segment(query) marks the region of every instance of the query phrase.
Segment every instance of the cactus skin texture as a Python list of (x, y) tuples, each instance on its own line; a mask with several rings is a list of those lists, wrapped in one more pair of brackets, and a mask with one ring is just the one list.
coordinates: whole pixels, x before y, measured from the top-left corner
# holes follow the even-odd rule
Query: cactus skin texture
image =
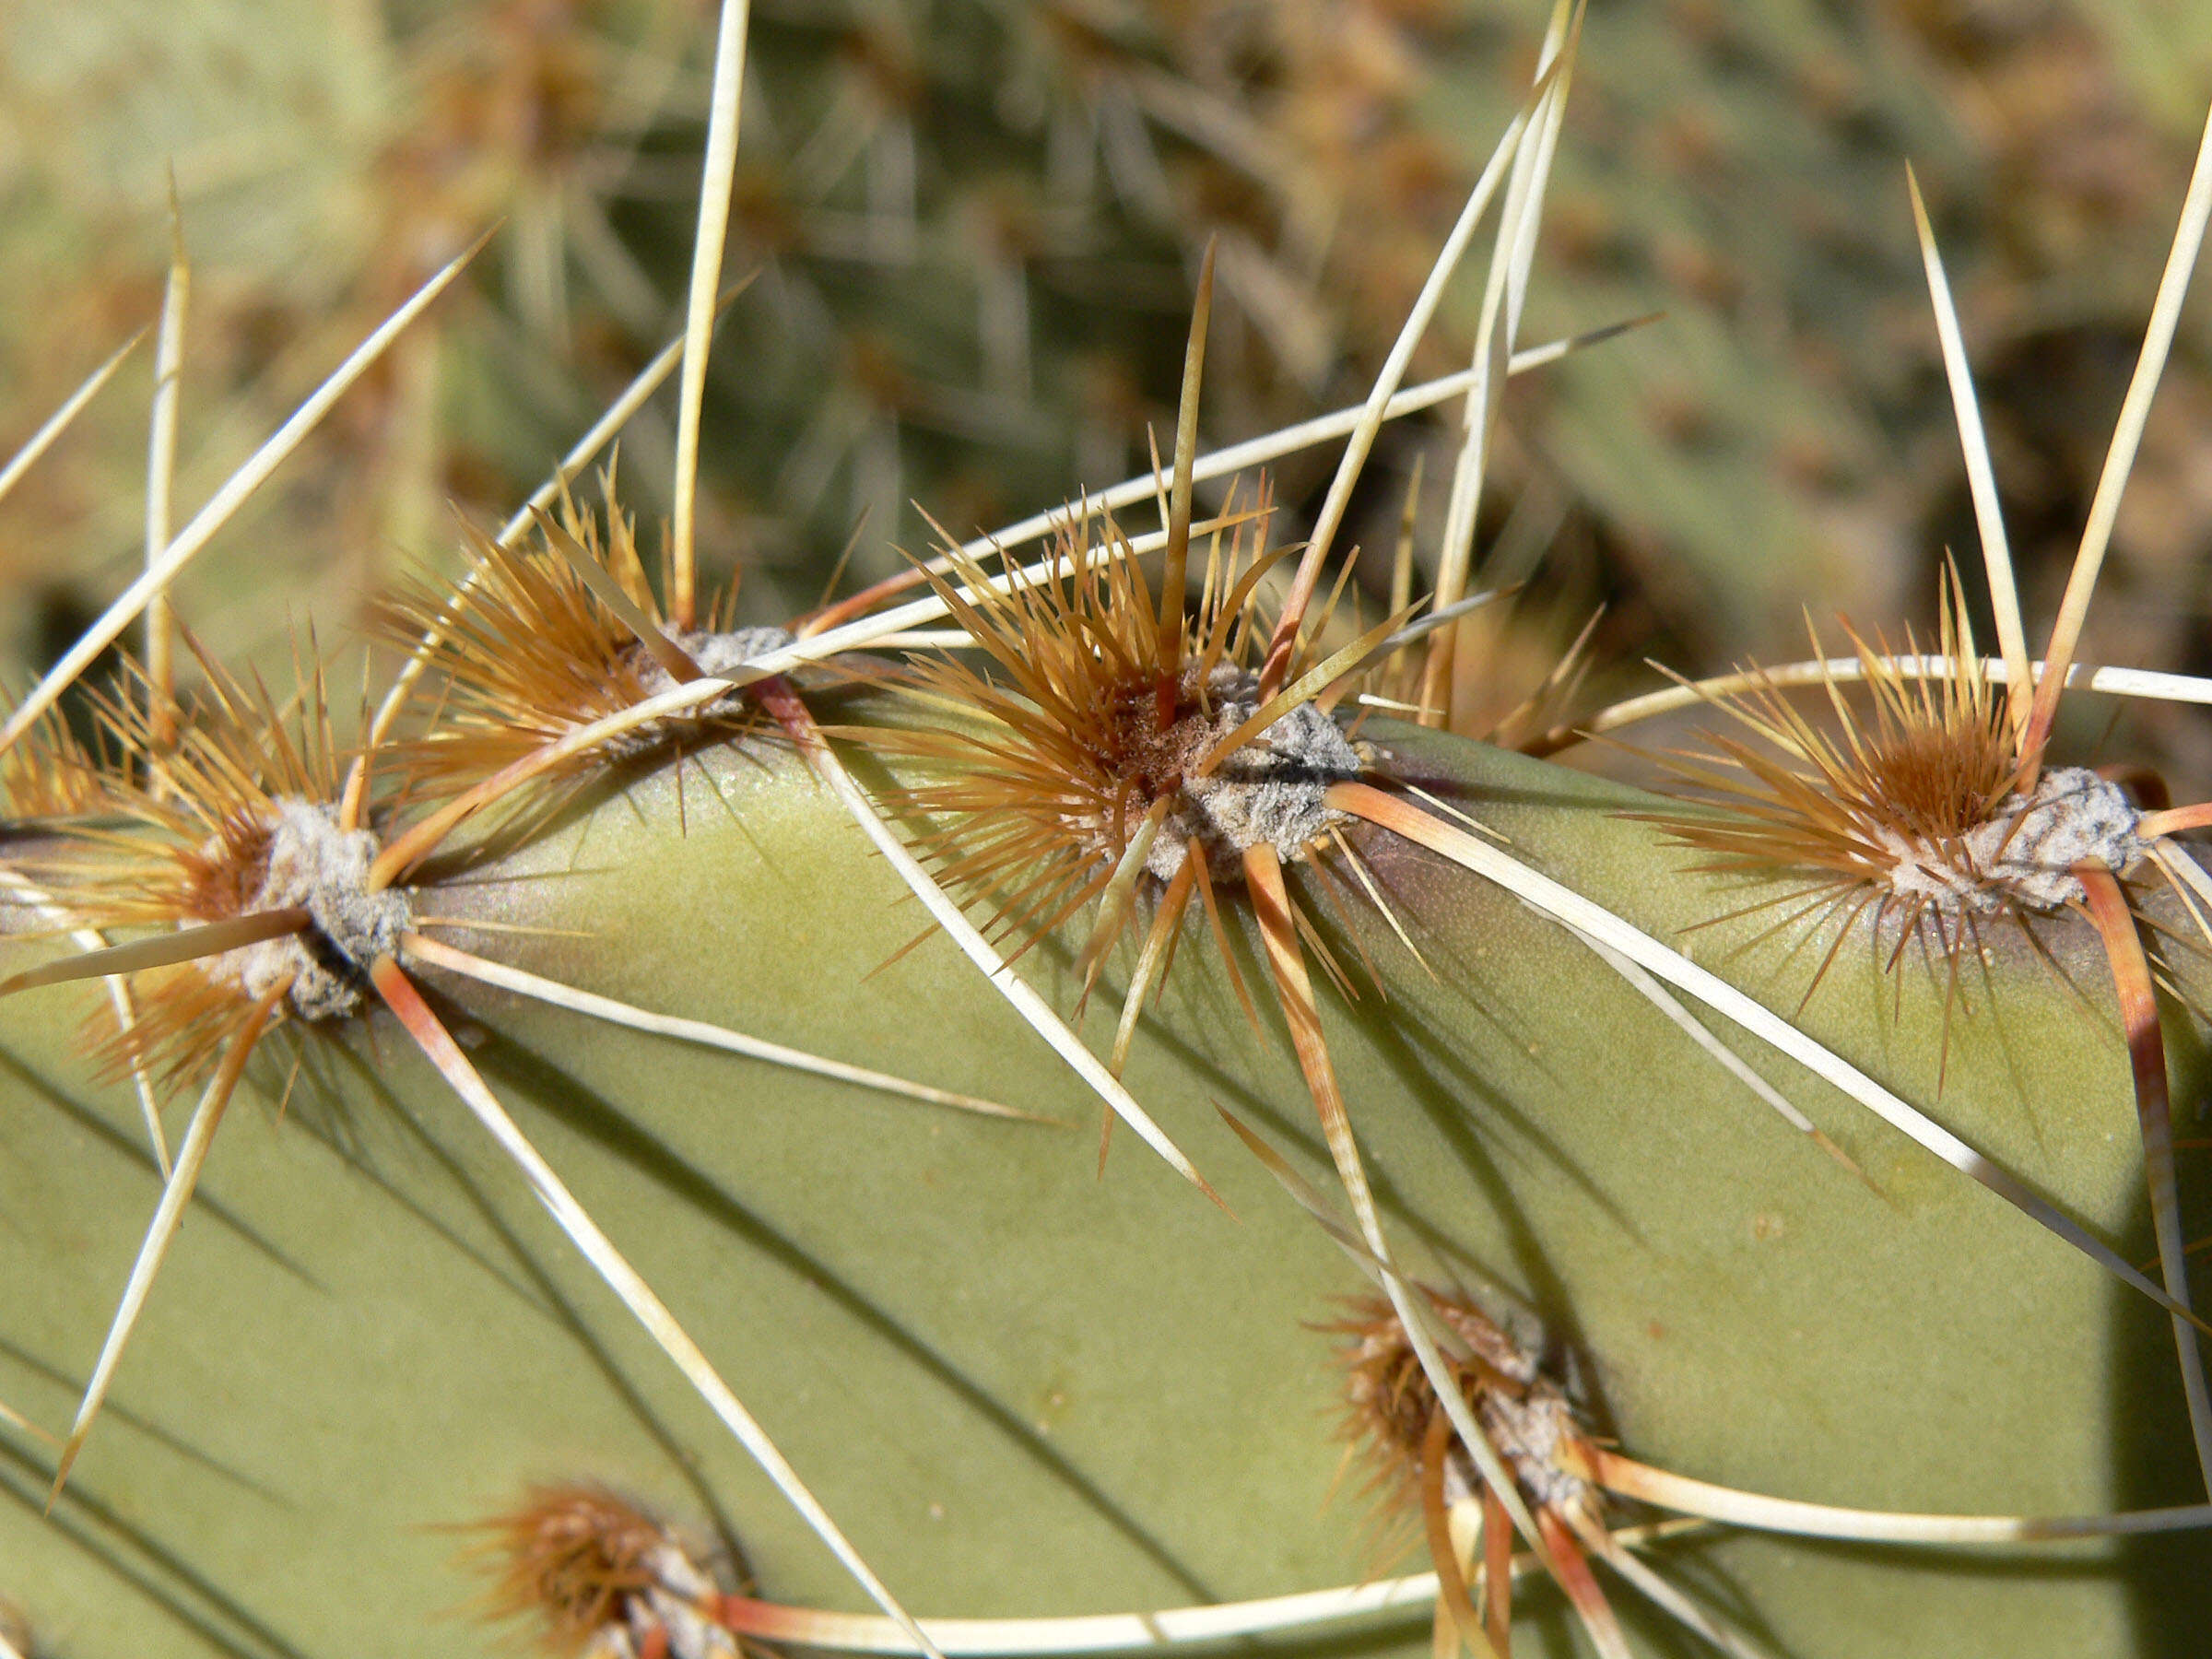
[[(1059, 1115), (1080, 1133), (941, 1112), (703, 1053), (429, 975), (492, 1087), (697, 1335), (901, 1598), (924, 1618), (1144, 1609), (1351, 1583), (1376, 1566), (1356, 1477), (1335, 1489), (1342, 1378), (1324, 1325), (1364, 1282), (1215, 1117), (1230, 1108), (1326, 1186), (1328, 1164), (1277, 1021), (1255, 1037), (1210, 949), (1188, 947), (1135, 1047), (1126, 1078), (1235, 1210), (1224, 1216), (1125, 1137), (1098, 1177), (1092, 1102), (939, 937), (883, 966), (919, 924), (896, 881), (786, 750), (688, 760), (681, 832), (674, 771), (638, 773), (437, 893), (439, 913), (573, 933), (453, 935), (534, 972)], [(1353, 918), (1388, 994), (1324, 997), (1324, 1018), (1389, 1223), (1413, 1272), (1509, 1288), (1574, 1355), (1594, 1424), (1643, 1461), (1756, 1491), (1878, 1509), (2065, 1514), (2189, 1501), (2193, 1465), (2164, 1314), (1845, 1100), (1766, 1053), (1747, 1054), (1865, 1171), (1870, 1188), (1790, 1130), (1577, 941), (1468, 875), (1371, 831), (1359, 841), (1435, 979), (1366, 911)], [(0, 1554), (9, 1592), (71, 1659), (136, 1653), (464, 1656), (508, 1639), (459, 1614), (479, 1591), (448, 1527), (502, 1511), (533, 1484), (588, 1480), (738, 1538), (765, 1596), (810, 1606), (853, 1606), (852, 1587), (606, 1295), (392, 1027), (373, 1022), (310, 1048), (287, 1112), (237, 1112), (94, 1439), (49, 1522), (40, 1448), (0, 1439)], [(1802, 1543), (1714, 1530), (1664, 1547), (1660, 1571), (1787, 1655), (2185, 1656), (2212, 1620), (2212, 1547), (2203, 1535), (1985, 1553)], [(1997, 936), (1936, 1100), (1941, 983), (1847, 947), (1798, 1020), (2141, 1260), (2152, 1253), (2126, 1065), (2088, 927), (2050, 935), (2081, 996)], [(82, 989), (0, 1002), (0, 1205), (11, 1231), (0, 1306), (0, 1397), (41, 1418), (65, 1418), (97, 1342), (156, 1191), (127, 1090), (88, 1085), (66, 1007)], [(1649, 796), (1462, 740), (1376, 723), (1389, 762), (1509, 835), (1518, 854), (1662, 935), (1731, 906), (1649, 827), (1618, 817)], [(1698, 958), (1786, 1012), (1813, 966), (1740, 922), (1685, 935)], [(1430, 1640), (1424, 1613), (1270, 1645), (1414, 1654)], [(1541, 1583), (1516, 1597), (1516, 1654), (1585, 1652)], [(1072, 1001), (1074, 930), (1024, 959), (1025, 971)], [(2204, 1085), (2201, 1028), (2169, 1011), (2184, 1102)], [(1639, 1655), (1699, 1651), (1621, 1598)], [(271, 1049), (252, 1075), (274, 1102), (289, 1063)], [(852, 724), (892, 712), (863, 693), (835, 712)]]

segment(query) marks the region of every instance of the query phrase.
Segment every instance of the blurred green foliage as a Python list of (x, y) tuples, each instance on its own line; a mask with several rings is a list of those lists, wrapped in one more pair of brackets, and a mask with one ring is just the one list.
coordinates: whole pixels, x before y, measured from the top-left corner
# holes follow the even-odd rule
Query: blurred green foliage
[[(1526, 338), (1660, 310), (1657, 324), (1515, 388), (1493, 518), (1515, 571), (1536, 562), (1570, 609), (1611, 599), (1600, 655), (1655, 653), (1693, 671), (1750, 653), (1797, 654), (1801, 603), (1888, 627), (1927, 618), (1942, 548), (1970, 547), (1960, 471), (1903, 184), (1906, 159), (1921, 170), (1982, 379), (2034, 617), (2048, 607), (2155, 282), (2212, 60), (2212, 16), (2202, 6), (1681, 1), (1595, 8), (1573, 93)], [(1533, 62), (1540, 9), (1470, 0), (774, 1), (756, 7), (729, 270), (759, 276), (725, 323), (710, 405), (706, 528), (713, 556), (753, 570), (752, 613), (782, 617), (811, 603), (857, 525), (853, 574), (882, 575), (929, 535), (912, 501), (966, 532), (1140, 468), (1147, 423), (1166, 424), (1196, 251), (1216, 234), (1222, 251), (1206, 438), (1227, 442), (1359, 395)], [(395, 554), (451, 561), (443, 503), (503, 511), (672, 326), (688, 265), (712, 8), (682, 0), (487, 0), (324, 6), (116, 1), (0, 10), (0, 442), (29, 430), (107, 347), (154, 313), (167, 246), (163, 168), (175, 164), (195, 269), (182, 504), (189, 509), (372, 320), (487, 223), (506, 221), (469, 294), (444, 303), (184, 587), (185, 614), (225, 651), (267, 642), (302, 607), (340, 624)], [(65, 622), (118, 585), (139, 538), (146, 360), (0, 512), (0, 580), (16, 598), (5, 660), (20, 675)], [(2088, 649), (2147, 666), (2200, 666), (2211, 488), (2194, 456), (2212, 400), (2200, 306), (2154, 419)], [(1447, 443), (1436, 421), (1392, 436), (1354, 528), (1386, 544), (1412, 455)], [(665, 508), (671, 421), (650, 412), (627, 438), (625, 477), (649, 520)], [(1471, 271), (1418, 370), (1458, 367), (1480, 284)], [(1285, 463), (1281, 496), (1294, 513), (1326, 482), (1326, 456)], [(1435, 536), (1447, 468), (1430, 466), (1422, 528)]]

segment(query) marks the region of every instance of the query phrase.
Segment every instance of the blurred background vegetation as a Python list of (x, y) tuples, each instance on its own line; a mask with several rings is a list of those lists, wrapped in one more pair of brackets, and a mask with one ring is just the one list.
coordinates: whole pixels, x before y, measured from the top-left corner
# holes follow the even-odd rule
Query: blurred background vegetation
[[(2212, 6), (2193, 0), (1596, 0), (1563, 135), (1524, 341), (1659, 310), (1656, 324), (1514, 385), (1481, 546), (1503, 577), (1540, 572), (1528, 600), (1484, 648), (1538, 668), (1601, 599), (1603, 686), (1646, 684), (1646, 653), (1688, 672), (1805, 654), (1801, 606), (1890, 630), (1929, 627), (1944, 547), (1972, 557), (1971, 521), (1904, 187), (1904, 162), (1921, 171), (1983, 387), (2034, 629), (2049, 618), (2147, 310), (2212, 78)], [(728, 270), (759, 275), (723, 326), (710, 389), (704, 539), (724, 568), (744, 567), (747, 616), (780, 618), (812, 604), (859, 524), (851, 580), (883, 575), (929, 538), (912, 500), (960, 532), (1017, 516), (1142, 467), (1147, 422), (1168, 427), (1198, 250), (1221, 239), (1205, 441), (1219, 445), (1359, 397), (1534, 64), (1544, 8), (1527, 0), (758, 0)], [(503, 514), (678, 322), (694, 212), (713, 6), (703, 0), (0, 0), (0, 453), (12, 450), (112, 347), (159, 311), (173, 164), (194, 267), (179, 522), (363, 333), (451, 253), (501, 219), (492, 249), (212, 549), (182, 590), (186, 617), (218, 653), (276, 653), (307, 612), (339, 643), (380, 575), (405, 561), (455, 564), (449, 503), (481, 520)], [(19, 682), (112, 595), (141, 556), (147, 348), (0, 511), (0, 667)], [(2088, 643), (2090, 659), (2211, 673), (2212, 312), (2199, 296), (2153, 419)], [(1419, 524), (1430, 545), (1441, 528), (1451, 437), (1439, 419), (1392, 431), (1353, 525), (1371, 548), (1390, 547), (1415, 456), (1430, 452)], [(623, 496), (649, 524), (665, 512), (674, 425), (665, 399), (624, 440)], [(1477, 262), (1415, 371), (1463, 368), (1481, 284)], [(2173, 710), (2143, 716), (2169, 764), (2212, 775), (2212, 742)], [(1277, 468), (1286, 537), (1319, 501), (1333, 453)]]

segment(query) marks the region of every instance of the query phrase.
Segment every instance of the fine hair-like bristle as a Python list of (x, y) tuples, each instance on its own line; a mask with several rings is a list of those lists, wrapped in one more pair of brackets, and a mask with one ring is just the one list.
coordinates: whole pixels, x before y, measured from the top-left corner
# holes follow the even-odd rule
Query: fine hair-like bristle
[[(1449, 1471), (1430, 1467), (1433, 1428), (1443, 1414), (1441, 1403), (1394, 1307), (1381, 1295), (1352, 1299), (1342, 1317), (1319, 1327), (1344, 1339), (1337, 1355), (1344, 1373), (1345, 1413), (1337, 1435), (1367, 1472), (1363, 1488), (1374, 1500), (1379, 1543), (1402, 1546), (1406, 1530), (1418, 1524), (1424, 1481), (1441, 1480), (1447, 1493), (1462, 1497), (1477, 1480), (1463, 1452), (1448, 1449)], [(1430, 1290), (1429, 1304), (1456, 1339), (1446, 1358), (1466, 1403), (1508, 1463), (1532, 1506), (1584, 1500), (1583, 1484), (1553, 1463), (1559, 1436), (1580, 1434), (1566, 1395), (1531, 1352), (1466, 1297)]]
[(533, 1618), (547, 1651), (562, 1655), (580, 1654), (602, 1631), (625, 1621), (626, 1603), (656, 1583), (652, 1557), (668, 1539), (665, 1527), (629, 1500), (603, 1487), (574, 1482), (533, 1487), (517, 1508), (474, 1524), (469, 1530), (484, 1535), (465, 1555), (494, 1580), (478, 1603), (488, 1619)]
[[(371, 612), (376, 633), (410, 652), (427, 638), (436, 714), (430, 730), (393, 746), (390, 762), (419, 798), (434, 801), (456, 795), (582, 727), (621, 713), (671, 685), (668, 671), (542, 529), (524, 546), (506, 546), (471, 526), (464, 531), (476, 568), (466, 582), (446, 585), (419, 577), (404, 580)], [(558, 526), (612, 582), (653, 627), (693, 654), (709, 672), (724, 665), (712, 647), (744, 637), (728, 632), (736, 595), (734, 583), (716, 596), (704, 629), (686, 634), (669, 624), (637, 545), (634, 520), (616, 503), (609, 477), (604, 515), (581, 510), (564, 495)], [(765, 726), (742, 694), (733, 694), (571, 757), (541, 776), (522, 799), (538, 803), (608, 760), (766, 734)]]
[(2135, 808), (2117, 785), (2077, 768), (2044, 772), (2030, 785), (2015, 725), (1978, 657), (1954, 573), (1947, 577), (1936, 663), (1920, 660), (1919, 642), (1908, 632), (1901, 664), (1879, 633), (1871, 641), (1845, 624), (1867, 692), (1855, 703), (1831, 677), (1825, 687), (1835, 735), (1823, 730), (1771, 680), (1712, 700), (1748, 737), (1708, 733), (1706, 750), (1678, 750), (1655, 757), (1673, 779), (1725, 813), (1648, 813), (1678, 844), (1706, 856), (1697, 870), (1783, 879), (1784, 890), (1699, 924), (1779, 912), (1761, 939), (1808, 919), (1833, 933), (1803, 996), (1811, 997), (1862, 916), (1886, 968), (1893, 971), (1909, 946), (1943, 971), (1947, 990), (1944, 1053), (1947, 1060), (1950, 1009), (1962, 997), (1961, 965), (1993, 923), (2016, 925), (2030, 938), (2039, 921), (2081, 906), (2075, 865), (2092, 858), (2124, 877), (2143, 853)]
[[(18, 862), (42, 895), (52, 931), (131, 929), (179, 930), (241, 922), (263, 912), (296, 908), (301, 899), (269, 896), (275, 885), (310, 886), (331, 877), (320, 867), (281, 871), (272, 882), (272, 855), (292, 859), (304, 832), (309, 865), (331, 844), (359, 853), (372, 838), (340, 821), (343, 760), (334, 739), (320, 667), (301, 671), (296, 696), (281, 706), (258, 681), (247, 686), (188, 641), (205, 676), (204, 689), (186, 698), (174, 719), (158, 719), (147, 699), (127, 694), (94, 700), (102, 742), (88, 770), (78, 811), (99, 817), (67, 824)], [(289, 973), (295, 962), (256, 964), (248, 949), (233, 949), (141, 972), (136, 1016), (127, 1027), (115, 1025), (104, 1003), (95, 1014), (95, 1049), (111, 1075), (143, 1066), (166, 1088), (196, 1083), (208, 1074), (232, 1032), (249, 1020), (271, 974)], [(277, 1018), (351, 1011), (354, 965), (306, 924), (313, 941), (271, 941), (253, 949), (288, 949), (302, 971), (300, 982), (275, 1012)], [(383, 933), (396, 925), (404, 900), (363, 896)]]
[(77, 739), (58, 707), (41, 717), (21, 739), (0, 753), (0, 814), (10, 823), (66, 818), (91, 810), (99, 800), (100, 789), (94, 759)]
[(531, 1619), (542, 1651), (557, 1655), (612, 1659), (656, 1653), (674, 1659), (737, 1659), (745, 1648), (726, 1622), (724, 1588), (717, 1574), (726, 1561), (702, 1556), (664, 1521), (614, 1489), (581, 1480), (533, 1486), (516, 1509), (457, 1529), (478, 1535), (462, 1560), (485, 1571), (492, 1581), (476, 1606), (487, 1619)]
[[(878, 753), (920, 760), (937, 773), (895, 796), (927, 822), (919, 842), (949, 887), (994, 906), (996, 931), (1025, 947), (1100, 898), (1102, 933), (1084, 953), (1092, 965), (1132, 919), (1135, 884), (1147, 877), (1168, 893), (1178, 915), (1194, 880), (1202, 891), (1241, 880), (1237, 860), (1246, 846), (1269, 840), (1286, 860), (1300, 857), (1339, 822), (1319, 804), (1326, 782), (1359, 772), (1362, 763), (1332, 718), (1309, 700), (1288, 702), (1269, 721), (1255, 700), (1249, 665), (1268, 634), (1254, 596), (1261, 579), (1287, 549), (1267, 549), (1265, 496), (1248, 510), (1228, 509), (1211, 544), (1195, 616), (1187, 629), (1162, 629), (1157, 599), (1126, 537), (1108, 515), (1093, 514), (1060, 533), (1058, 569), (1036, 580), (1006, 579), (1000, 593), (975, 561), (958, 556), (933, 584), (990, 662), (979, 668), (950, 655), (912, 660), (893, 684), (924, 710), (957, 709), (977, 724), (966, 728), (880, 727), (847, 733)], [(1323, 653), (1309, 642), (1290, 676)]]
[[(1191, 647), (1166, 661), (1151, 588), (1118, 524), (1100, 514), (1059, 534), (1064, 571), (998, 594), (980, 564), (956, 556), (950, 579), (930, 574), (931, 582), (992, 664), (982, 669), (949, 654), (912, 660), (900, 684), (916, 700), (972, 711), (990, 724), (981, 731), (894, 729), (867, 735), (872, 747), (944, 765), (950, 775), (908, 790), (905, 803), (949, 826), (932, 840), (945, 879), (967, 890), (1006, 894), (1004, 925), (1028, 934), (1048, 931), (1100, 891), (1156, 799), (1175, 790), (1210, 725), (1208, 677), (1216, 666), (1241, 667), (1263, 634), (1250, 606), (1251, 581), (1266, 556), (1242, 560), (1242, 535), (1213, 570)], [(1162, 682), (1172, 686), (1173, 713), (1163, 723), (1158, 704)]]
[[(1947, 582), (1939, 649), (1943, 672), (1909, 679), (1897, 669), (1886, 638), (1868, 641), (1847, 623), (1842, 626), (1860, 662), (1873, 706), (1862, 714), (1830, 681), (1828, 700), (1841, 726), (1839, 737), (1826, 735), (1771, 682), (1717, 700), (1717, 706), (1773, 752), (1725, 735), (1709, 735), (1710, 754), (1679, 751), (1660, 758), (1676, 777), (1722, 799), (1735, 811), (1733, 818), (1666, 819), (1677, 841), (1715, 855), (1709, 868), (1724, 871), (1818, 870), (1852, 886), (1878, 887), (1898, 861), (1896, 841), (1924, 843), (1938, 855), (1958, 851), (1966, 834), (1987, 822), (2013, 793), (2022, 771), (2002, 700), (1994, 697), (1967, 630), (1956, 590)], [(1815, 656), (1824, 655), (1818, 631), (1808, 627)], [(1918, 656), (1918, 642), (1908, 629), (1905, 654)], [(1976, 880), (1976, 872), (1961, 865), (1961, 879)]]

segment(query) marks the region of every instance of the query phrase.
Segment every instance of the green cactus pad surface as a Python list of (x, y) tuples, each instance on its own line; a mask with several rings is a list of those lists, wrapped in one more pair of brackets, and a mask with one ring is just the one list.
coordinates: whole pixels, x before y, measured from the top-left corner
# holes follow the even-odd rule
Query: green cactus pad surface
[[(429, 970), (418, 976), (518, 1122), (665, 1298), (906, 1605), (922, 1617), (1057, 1616), (1267, 1596), (1426, 1568), (1418, 1547), (1389, 1559), (1337, 1440), (1343, 1386), (1325, 1324), (1363, 1279), (1218, 1120), (1231, 1111), (1333, 1191), (1317, 1126), (1270, 1004), (1255, 1034), (1194, 918), (1159, 1009), (1142, 1021), (1126, 1080), (1234, 1212), (1214, 1207), (1124, 1132), (1099, 1174), (1097, 1104), (941, 936), (891, 959), (924, 924), (895, 877), (788, 751), (767, 749), (629, 777), (518, 845), (416, 895), (441, 939), (573, 985), (1058, 1117), (1061, 1128), (934, 1109), (587, 1020)], [(1865, 1171), (1860, 1180), (1781, 1120), (1575, 937), (1496, 888), (1376, 830), (1353, 837), (1424, 960), (1363, 904), (1346, 916), (1298, 884), (1360, 994), (1324, 994), (1324, 1019), (1395, 1247), (1420, 1276), (1524, 1304), (1542, 1317), (1594, 1425), (1643, 1462), (1761, 1493), (1896, 1510), (2063, 1514), (2190, 1501), (2194, 1474), (2166, 1316), (2052, 1236), (1793, 1065), (1711, 1023)], [(444, 1655), (515, 1651), (466, 1606), (485, 1588), (454, 1526), (514, 1506), (533, 1481), (603, 1481), (705, 1536), (725, 1526), (771, 1599), (862, 1611), (861, 1595), (623, 1312), (394, 1025), (382, 1016), (306, 1041), (296, 1083), (288, 1042), (269, 1043), (226, 1128), (98, 1431), (49, 1519), (47, 1449), (0, 1432), (0, 1581), (54, 1654)], [(2055, 968), (1998, 928), (1956, 1015), (1938, 1095), (1943, 988), (1910, 953), (1895, 972), (1848, 943), (1797, 1020), (2140, 1262), (2152, 1255), (2134, 1110), (2106, 973), (2086, 923), (2045, 928)], [(1713, 1528), (1655, 1551), (1658, 1571), (1783, 1656), (2186, 1655), (2212, 1617), (2212, 1542), (2181, 1539), (1975, 1551), (1772, 1540)], [(127, 1089), (92, 1085), (75, 1029), (83, 989), (0, 1002), (0, 1401), (65, 1425), (159, 1190)], [(1508, 837), (1512, 851), (1791, 1014), (1826, 947), (1748, 940), (1761, 920), (1680, 931), (1758, 897), (1689, 873), (1621, 786), (1405, 726), (1371, 726), (1386, 763)], [(1427, 1610), (1268, 1641), (1331, 1653), (1427, 1651)], [(1582, 1653), (1554, 1590), (1524, 1585), (1515, 1654)], [(1073, 1006), (1075, 929), (1019, 959), (1061, 1007)], [(2204, 1080), (2196, 1026), (2170, 1017), (2185, 1121)], [(1617, 1591), (1640, 1654), (1699, 1650)], [(1084, 1029), (1105, 1046), (1127, 960), (1111, 965)], [(1248, 921), (1231, 920), (1247, 983), (1266, 983)]]

